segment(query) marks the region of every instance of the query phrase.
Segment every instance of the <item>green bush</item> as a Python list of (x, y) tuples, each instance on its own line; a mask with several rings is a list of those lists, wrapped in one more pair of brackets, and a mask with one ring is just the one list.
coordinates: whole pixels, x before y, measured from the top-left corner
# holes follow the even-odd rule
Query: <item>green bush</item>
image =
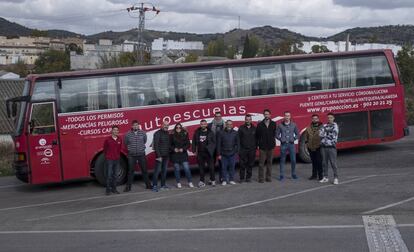
[(12, 145), (7, 143), (0, 143), (0, 176), (9, 176), (14, 175), (14, 172), (12, 168), (13, 156), (14, 151)]

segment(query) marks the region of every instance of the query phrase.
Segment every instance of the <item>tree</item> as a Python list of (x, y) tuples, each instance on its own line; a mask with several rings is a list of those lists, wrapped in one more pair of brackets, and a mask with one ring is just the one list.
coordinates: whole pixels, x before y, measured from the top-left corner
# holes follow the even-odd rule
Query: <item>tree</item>
[(234, 59), (237, 52), (237, 50), (235, 46), (233, 46), (231, 45), (227, 47), (226, 56), (229, 59)]
[(222, 39), (218, 39), (209, 42), (207, 48), (207, 56), (216, 56), (225, 57), (225, 47), (224, 40)]
[(12, 72), (18, 74), (22, 78), (26, 77), (29, 73), (27, 66), (23, 60), (19, 59), (17, 63), (10, 65), (6, 68), (6, 71)]
[(284, 40), (277, 44), (275, 50), (273, 51), (273, 55), (278, 56), (289, 55), (300, 54), (304, 54), (306, 53), (302, 50), (298, 48), (304, 45), (300, 42), (298, 43), (292, 40), (288, 39), (286, 40)]
[[(97, 67), (102, 69), (109, 68), (127, 67), (139, 65), (137, 63), (137, 55), (136, 51), (134, 52), (123, 52), (116, 56), (111, 57), (106, 54), (100, 57), (100, 62), (101, 63), (97, 64)], [(150, 60), (150, 56), (149, 53), (145, 52), (144, 57), (144, 64), (148, 64)]]
[(73, 51), (77, 53), (75, 54), (81, 55), (79, 54), (83, 54), (83, 49), (81, 47), (74, 43), (70, 43), (67, 47), (66, 49), (71, 52)]
[(198, 58), (198, 55), (194, 53), (189, 53), (185, 60), (186, 63), (197, 62)]
[(256, 57), (257, 54), (259, 49), (259, 41), (253, 36), (246, 35), (243, 48), (242, 58), (251, 58)]
[(48, 73), (52, 72), (69, 71), (70, 69), (70, 59), (69, 52), (67, 51), (48, 50), (44, 53), (40, 55), (38, 59), (35, 62), (35, 67), (34, 71), (37, 73)]
[(321, 53), (332, 52), (324, 45), (313, 45), (311, 49), (312, 51), (312, 53)]
[(32, 29), (31, 36), (34, 37), (46, 37), (48, 36), (48, 32), (47, 31), (37, 30), (39, 29), (34, 29), (33, 31)]
[(396, 60), (400, 70), (400, 74), (401, 74), (400, 78), (405, 88), (405, 96), (407, 120), (410, 125), (414, 124), (414, 89), (413, 91), (414, 85), (414, 48), (410, 45), (406, 45), (398, 52)]

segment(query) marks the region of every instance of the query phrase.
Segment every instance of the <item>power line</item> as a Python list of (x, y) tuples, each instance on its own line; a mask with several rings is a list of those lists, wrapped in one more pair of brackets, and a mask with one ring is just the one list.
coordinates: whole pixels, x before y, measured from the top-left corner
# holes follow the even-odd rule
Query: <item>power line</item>
[(144, 64), (144, 48), (145, 50), (143, 35), (145, 27), (145, 16), (146, 12), (154, 12), (155, 16), (154, 17), (160, 13), (160, 10), (156, 8), (153, 4), (149, 3), (141, 3), (138, 5), (134, 5), (130, 7), (127, 8), (128, 14), (132, 17), (136, 18), (135, 14), (136, 16), (138, 13), (139, 25), (138, 23), (137, 54), (137, 64)]

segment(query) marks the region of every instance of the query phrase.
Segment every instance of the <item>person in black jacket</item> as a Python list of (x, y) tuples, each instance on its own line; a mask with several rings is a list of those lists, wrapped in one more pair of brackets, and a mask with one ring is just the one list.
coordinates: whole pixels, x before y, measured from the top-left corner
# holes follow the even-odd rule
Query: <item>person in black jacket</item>
[(272, 164), (274, 149), (276, 144), (275, 140), (276, 134), (276, 123), (271, 120), (271, 113), (269, 109), (265, 109), (263, 113), (264, 119), (258, 125), (256, 131), (256, 137), (258, 146), (260, 151), (259, 160), (259, 174), (258, 179), (259, 183), (264, 183), (264, 165), (266, 161), (266, 181), (271, 183), (271, 174)]
[(238, 153), (240, 145), (238, 134), (233, 128), (232, 120), (227, 120), (225, 129), (219, 133), (217, 147), (217, 151), (219, 154), (218, 159), (221, 160), (222, 166), (222, 179), (223, 177), (222, 185), (231, 184), (233, 185), (237, 183), (234, 182), (235, 167), (236, 155)]
[[(218, 112), (215, 112), (214, 119), (208, 124), (208, 128), (215, 134), (216, 138), (216, 144), (218, 143), (218, 139), (219, 133), (220, 132), (224, 129), (225, 125), (225, 121), (222, 119), (222, 115), (220, 111), (216, 111)], [(219, 178), (220, 184), (222, 181), (222, 174), (221, 169), (222, 165), (221, 160), (217, 159), (218, 161), (218, 165), (217, 167), (219, 171)], [(219, 153), (217, 153), (217, 147), (216, 145), (216, 150), (214, 154), (214, 166), (215, 164), (216, 159), (219, 155)]]
[(192, 145), (192, 151), (197, 157), (198, 165), (200, 172), (200, 181), (198, 185), (200, 187), (205, 187), (205, 172), (206, 164), (209, 169), (210, 177), (210, 183), (213, 187), (216, 184), (215, 179), (215, 169), (214, 164), (215, 158), (216, 136), (208, 127), (207, 121), (204, 119), (200, 121), (200, 126), (195, 132), (193, 136)]
[(188, 187), (193, 188), (192, 178), (190, 169), (188, 161), (188, 155), (187, 151), (190, 146), (190, 143), (188, 133), (183, 127), (180, 123), (179, 123), (174, 126), (173, 134), (171, 134), (170, 146), (171, 156), (171, 160), (174, 166), (174, 170), (177, 186), (177, 188), (182, 188), (180, 181), (180, 167), (182, 166), (185, 172), (186, 177), (188, 181)]
[(169, 189), (166, 185), (166, 181), (167, 167), (169, 158), (170, 150), (170, 138), (168, 129), (170, 124), (166, 121), (164, 121), (161, 129), (157, 131), (154, 135), (153, 148), (155, 152), (156, 156), (156, 163), (153, 175), (153, 191), (158, 192), (158, 177), (161, 171), (161, 189)]
[(251, 182), (252, 173), (252, 169), (255, 161), (257, 145), (256, 136), (256, 128), (252, 122), (252, 117), (249, 113), (245, 117), (245, 124), (239, 127), (238, 133), (240, 141), (240, 149), (239, 153), (240, 161), (240, 184), (245, 180), (247, 182)]

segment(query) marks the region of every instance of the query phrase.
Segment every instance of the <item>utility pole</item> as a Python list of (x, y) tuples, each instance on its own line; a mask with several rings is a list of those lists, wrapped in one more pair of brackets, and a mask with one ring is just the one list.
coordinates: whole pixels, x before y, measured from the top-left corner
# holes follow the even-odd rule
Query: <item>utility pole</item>
[[(131, 6), (131, 7), (127, 8), (127, 10), (131, 17), (136, 17), (132, 15), (134, 14), (138, 14), (139, 24), (138, 22), (137, 45), (137, 65), (144, 64), (144, 59), (145, 49), (144, 40), (143, 36), (145, 28), (145, 13), (150, 11), (155, 12), (155, 15), (158, 15), (161, 11), (154, 6), (155, 5), (144, 3), (139, 3), (141, 4)], [(151, 5), (150, 7), (146, 5)]]

